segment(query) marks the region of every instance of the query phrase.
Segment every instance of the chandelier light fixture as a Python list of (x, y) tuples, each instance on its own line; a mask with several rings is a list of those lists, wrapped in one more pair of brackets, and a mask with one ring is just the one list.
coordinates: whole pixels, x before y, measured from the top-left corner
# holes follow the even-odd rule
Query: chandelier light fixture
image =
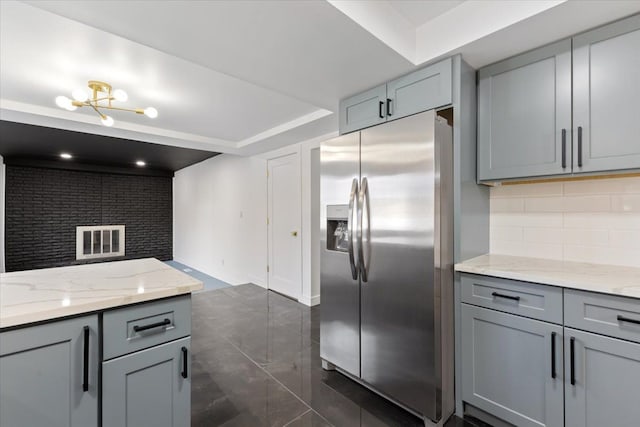
[(113, 101), (126, 102), (128, 98), (127, 94), (124, 90), (120, 89), (113, 90), (111, 85), (104, 82), (91, 80), (87, 83), (90, 90), (89, 94), (86, 89), (79, 88), (72, 91), (73, 100), (65, 96), (60, 96), (56, 97), (55, 101), (58, 106), (72, 112), (79, 107), (91, 107), (100, 117), (102, 124), (106, 126), (112, 126), (115, 120), (110, 116), (105, 114), (100, 110), (116, 110), (132, 112), (139, 114), (143, 114), (152, 119), (157, 117), (158, 113), (156, 109), (152, 107), (134, 109), (118, 107), (112, 105)]

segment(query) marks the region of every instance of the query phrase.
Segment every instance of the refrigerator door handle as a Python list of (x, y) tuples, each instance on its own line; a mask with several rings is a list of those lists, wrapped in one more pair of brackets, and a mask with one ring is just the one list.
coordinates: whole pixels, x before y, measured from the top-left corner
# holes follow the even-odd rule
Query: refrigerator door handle
[[(359, 262), (360, 270), (360, 275), (362, 282), (367, 282), (370, 265), (371, 252), (370, 225), (370, 207), (369, 198), (368, 181), (366, 177), (363, 177), (360, 191), (358, 199), (358, 230), (357, 228)], [(366, 218), (367, 222), (366, 233), (367, 249), (368, 247), (366, 257), (364, 253), (363, 235), (364, 213), (366, 208)]]
[(352, 186), (350, 195), (349, 204), (347, 223), (348, 233), (348, 250), (351, 273), (353, 280), (358, 280), (358, 269), (354, 258), (353, 229), (354, 223), (353, 219), (354, 213), (354, 205), (358, 192), (358, 179), (354, 178), (352, 182)]

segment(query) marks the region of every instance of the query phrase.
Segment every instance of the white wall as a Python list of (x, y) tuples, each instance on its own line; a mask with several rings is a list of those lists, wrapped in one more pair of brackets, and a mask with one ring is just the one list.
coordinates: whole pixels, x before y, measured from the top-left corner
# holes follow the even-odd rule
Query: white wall
[(174, 179), (174, 259), (234, 285), (250, 282), (267, 287), (267, 195), (266, 166), (267, 160), (298, 152), (301, 165), (301, 209), (302, 269), (300, 302), (309, 305), (320, 304), (319, 213), (320, 196), (319, 161), (319, 148), (321, 141), (334, 137), (334, 133), (252, 157), (221, 155), (178, 171)]
[(174, 259), (233, 285), (252, 282), (265, 287), (267, 282), (267, 242), (266, 223), (267, 209), (266, 186), (266, 160), (253, 157), (241, 157), (223, 154), (176, 172), (174, 180)]
[(491, 188), (490, 244), (492, 253), (509, 255), (640, 267), (640, 177), (620, 177), (622, 178), (512, 185)]
[(5, 272), (5, 255), (4, 244), (5, 222), (4, 218), (5, 204), (5, 166), (3, 162), (3, 158), (4, 157), (0, 156), (0, 272)]

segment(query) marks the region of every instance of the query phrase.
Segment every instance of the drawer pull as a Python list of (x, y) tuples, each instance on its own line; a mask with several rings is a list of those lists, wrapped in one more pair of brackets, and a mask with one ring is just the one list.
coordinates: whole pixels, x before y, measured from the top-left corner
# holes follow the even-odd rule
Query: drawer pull
[(183, 364), (182, 369), (181, 376), (186, 379), (188, 376), (188, 350), (185, 346), (181, 348), (182, 356), (182, 360)]
[(502, 294), (496, 292), (492, 292), (492, 296), (494, 297), (507, 299), (516, 301), (520, 301), (520, 297), (518, 296), (513, 296)]
[(166, 318), (163, 321), (150, 324), (142, 326), (135, 325), (133, 328), (134, 332), (139, 332), (147, 330), (165, 326), (170, 325), (171, 323), (170, 319)]
[(556, 379), (557, 375), (556, 370), (556, 332), (552, 332), (551, 337), (551, 375), (552, 379)]
[(636, 324), (640, 325), (640, 320), (628, 318), (618, 314), (617, 319), (620, 322), (624, 322)]

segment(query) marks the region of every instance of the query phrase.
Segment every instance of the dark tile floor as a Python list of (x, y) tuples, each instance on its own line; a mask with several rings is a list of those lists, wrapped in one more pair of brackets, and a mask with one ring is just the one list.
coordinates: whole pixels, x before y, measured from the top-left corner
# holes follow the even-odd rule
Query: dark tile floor
[[(193, 294), (192, 356), (192, 427), (228, 426), (247, 427), (273, 426), (280, 427), (423, 426), (420, 420), (338, 373), (322, 371), (319, 353), (319, 307), (309, 308), (282, 296), (251, 284)], [(452, 419), (446, 427), (474, 426), (459, 419)]]

